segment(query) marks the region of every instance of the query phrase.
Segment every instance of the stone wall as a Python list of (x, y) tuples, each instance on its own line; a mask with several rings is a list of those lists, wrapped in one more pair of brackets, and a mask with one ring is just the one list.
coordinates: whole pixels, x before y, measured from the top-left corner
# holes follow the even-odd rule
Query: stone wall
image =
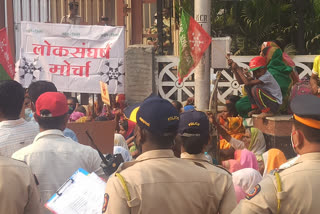
[(133, 45), (128, 47), (125, 53), (125, 87), (126, 101), (129, 105), (143, 101), (147, 97), (151, 94), (157, 94), (156, 79), (154, 71), (156, 68), (155, 58), (154, 47), (149, 45)]

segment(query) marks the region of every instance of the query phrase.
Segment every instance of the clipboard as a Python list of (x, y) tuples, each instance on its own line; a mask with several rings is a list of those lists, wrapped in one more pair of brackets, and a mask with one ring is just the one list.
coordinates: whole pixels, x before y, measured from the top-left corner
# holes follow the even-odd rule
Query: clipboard
[(102, 209), (103, 203), (106, 184), (103, 180), (94, 173), (90, 173), (90, 174), (83, 169), (80, 168), (64, 183), (48, 201), (44, 206), (48, 209), (53, 213), (58, 214), (84, 214), (88, 213), (93, 214), (100, 214)]

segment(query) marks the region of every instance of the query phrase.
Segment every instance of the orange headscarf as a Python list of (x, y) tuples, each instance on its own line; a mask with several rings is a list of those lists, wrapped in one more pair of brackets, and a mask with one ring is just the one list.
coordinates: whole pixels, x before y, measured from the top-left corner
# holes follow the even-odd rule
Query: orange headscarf
[[(267, 160), (264, 160), (266, 170), (265, 168), (265, 170), (264, 175), (270, 173), (270, 171), (271, 171), (280, 167), (283, 163), (287, 162), (287, 160), (284, 154), (281, 150), (273, 148), (267, 151)], [(265, 156), (264, 154), (263, 156)]]
[(245, 129), (243, 125), (243, 121), (242, 117), (228, 117), (228, 121), (229, 123), (228, 128), (229, 132), (228, 132), (233, 138), (237, 139), (241, 139), (242, 137), (245, 133)]
[[(231, 137), (239, 140), (242, 138), (245, 133), (245, 129), (243, 125), (243, 119), (240, 117), (229, 117), (227, 118), (228, 122), (228, 134), (232, 136)], [(229, 149), (231, 145), (225, 139), (221, 139), (220, 142), (220, 149)]]

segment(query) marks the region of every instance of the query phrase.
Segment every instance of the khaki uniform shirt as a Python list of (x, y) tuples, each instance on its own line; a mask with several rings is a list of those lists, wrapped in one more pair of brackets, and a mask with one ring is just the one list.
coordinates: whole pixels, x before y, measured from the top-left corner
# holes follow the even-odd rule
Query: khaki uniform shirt
[(273, 213), (277, 213), (278, 199), (280, 199), (280, 213), (287, 214), (291, 213), (298, 214), (315, 214), (320, 212), (320, 205), (319, 201), (320, 195), (320, 153), (310, 153), (300, 156), (294, 165), (279, 172), (281, 183), (281, 187), (282, 191), (280, 193), (277, 186), (276, 177), (270, 174), (264, 179), (247, 195), (247, 199), (242, 200), (240, 203), (232, 213), (234, 214), (241, 213), (251, 214), (252, 213), (266, 214)]
[(0, 156), (0, 214), (37, 214), (41, 213), (40, 196), (35, 183), (35, 178), (31, 172), (27, 165), (22, 162), (15, 160), (6, 157)]
[(218, 188), (216, 191), (221, 196), (220, 199), (219, 213), (221, 214), (226, 213), (231, 213), (231, 211), (235, 208), (237, 204), (236, 197), (233, 184), (232, 179), (231, 173), (230, 173), (226, 170), (213, 165), (209, 161), (204, 154), (198, 154), (194, 155), (185, 152), (181, 154), (181, 158), (184, 159), (191, 160), (189, 161), (195, 162), (203, 166), (209, 171), (211, 172), (213, 177), (216, 182), (215, 183)]
[(226, 190), (221, 188), (230, 185), (224, 175), (215, 177), (207, 170), (191, 162), (181, 159), (175, 157), (172, 150), (152, 150), (142, 154), (133, 162), (127, 162), (120, 166), (117, 171), (126, 181), (131, 200), (127, 200), (126, 193), (124, 187), (119, 178), (115, 175), (111, 175), (107, 183), (105, 198), (105, 203), (103, 207), (103, 213), (114, 214), (124, 214), (129, 213), (134, 214), (138, 213), (167, 214), (175, 213), (194, 214), (218, 213), (220, 208), (220, 203)]

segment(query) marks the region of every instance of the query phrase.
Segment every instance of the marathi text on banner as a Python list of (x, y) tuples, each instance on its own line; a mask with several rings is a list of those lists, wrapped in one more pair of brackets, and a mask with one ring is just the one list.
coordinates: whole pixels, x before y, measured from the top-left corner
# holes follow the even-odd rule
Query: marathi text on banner
[[(111, 58), (110, 57), (111, 44), (108, 43), (105, 48), (86, 48), (80, 47), (58, 46), (53, 46), (45, 40), (44, 41), (45, 44), (32, 44), (33, 48), (33, 53), (36, 55), (45, 56), (49, 56), (66, 57), (66, 56), (78, 58), (101, 58), (105, 57), (107, 59)], [(83, 46), (87, 43), (82, 43)]]
[(57, 87), (59, 91), (87, 93), (100, 93), (99, 81), (105, 82), (108, 86), (110, 94), (120, 94), (124, 93), (124, 70), (123, 66), (124, 52), (124, 27), (98, 26), (91, 26), (26, 22), (22, 22), (21, 27), (21, 47), (19, 61), (16, 66), (16, 71), (15, 80), (19, 81), (24, 87), (28, 87), (33, 81), (42, 80), (52, 81)]

